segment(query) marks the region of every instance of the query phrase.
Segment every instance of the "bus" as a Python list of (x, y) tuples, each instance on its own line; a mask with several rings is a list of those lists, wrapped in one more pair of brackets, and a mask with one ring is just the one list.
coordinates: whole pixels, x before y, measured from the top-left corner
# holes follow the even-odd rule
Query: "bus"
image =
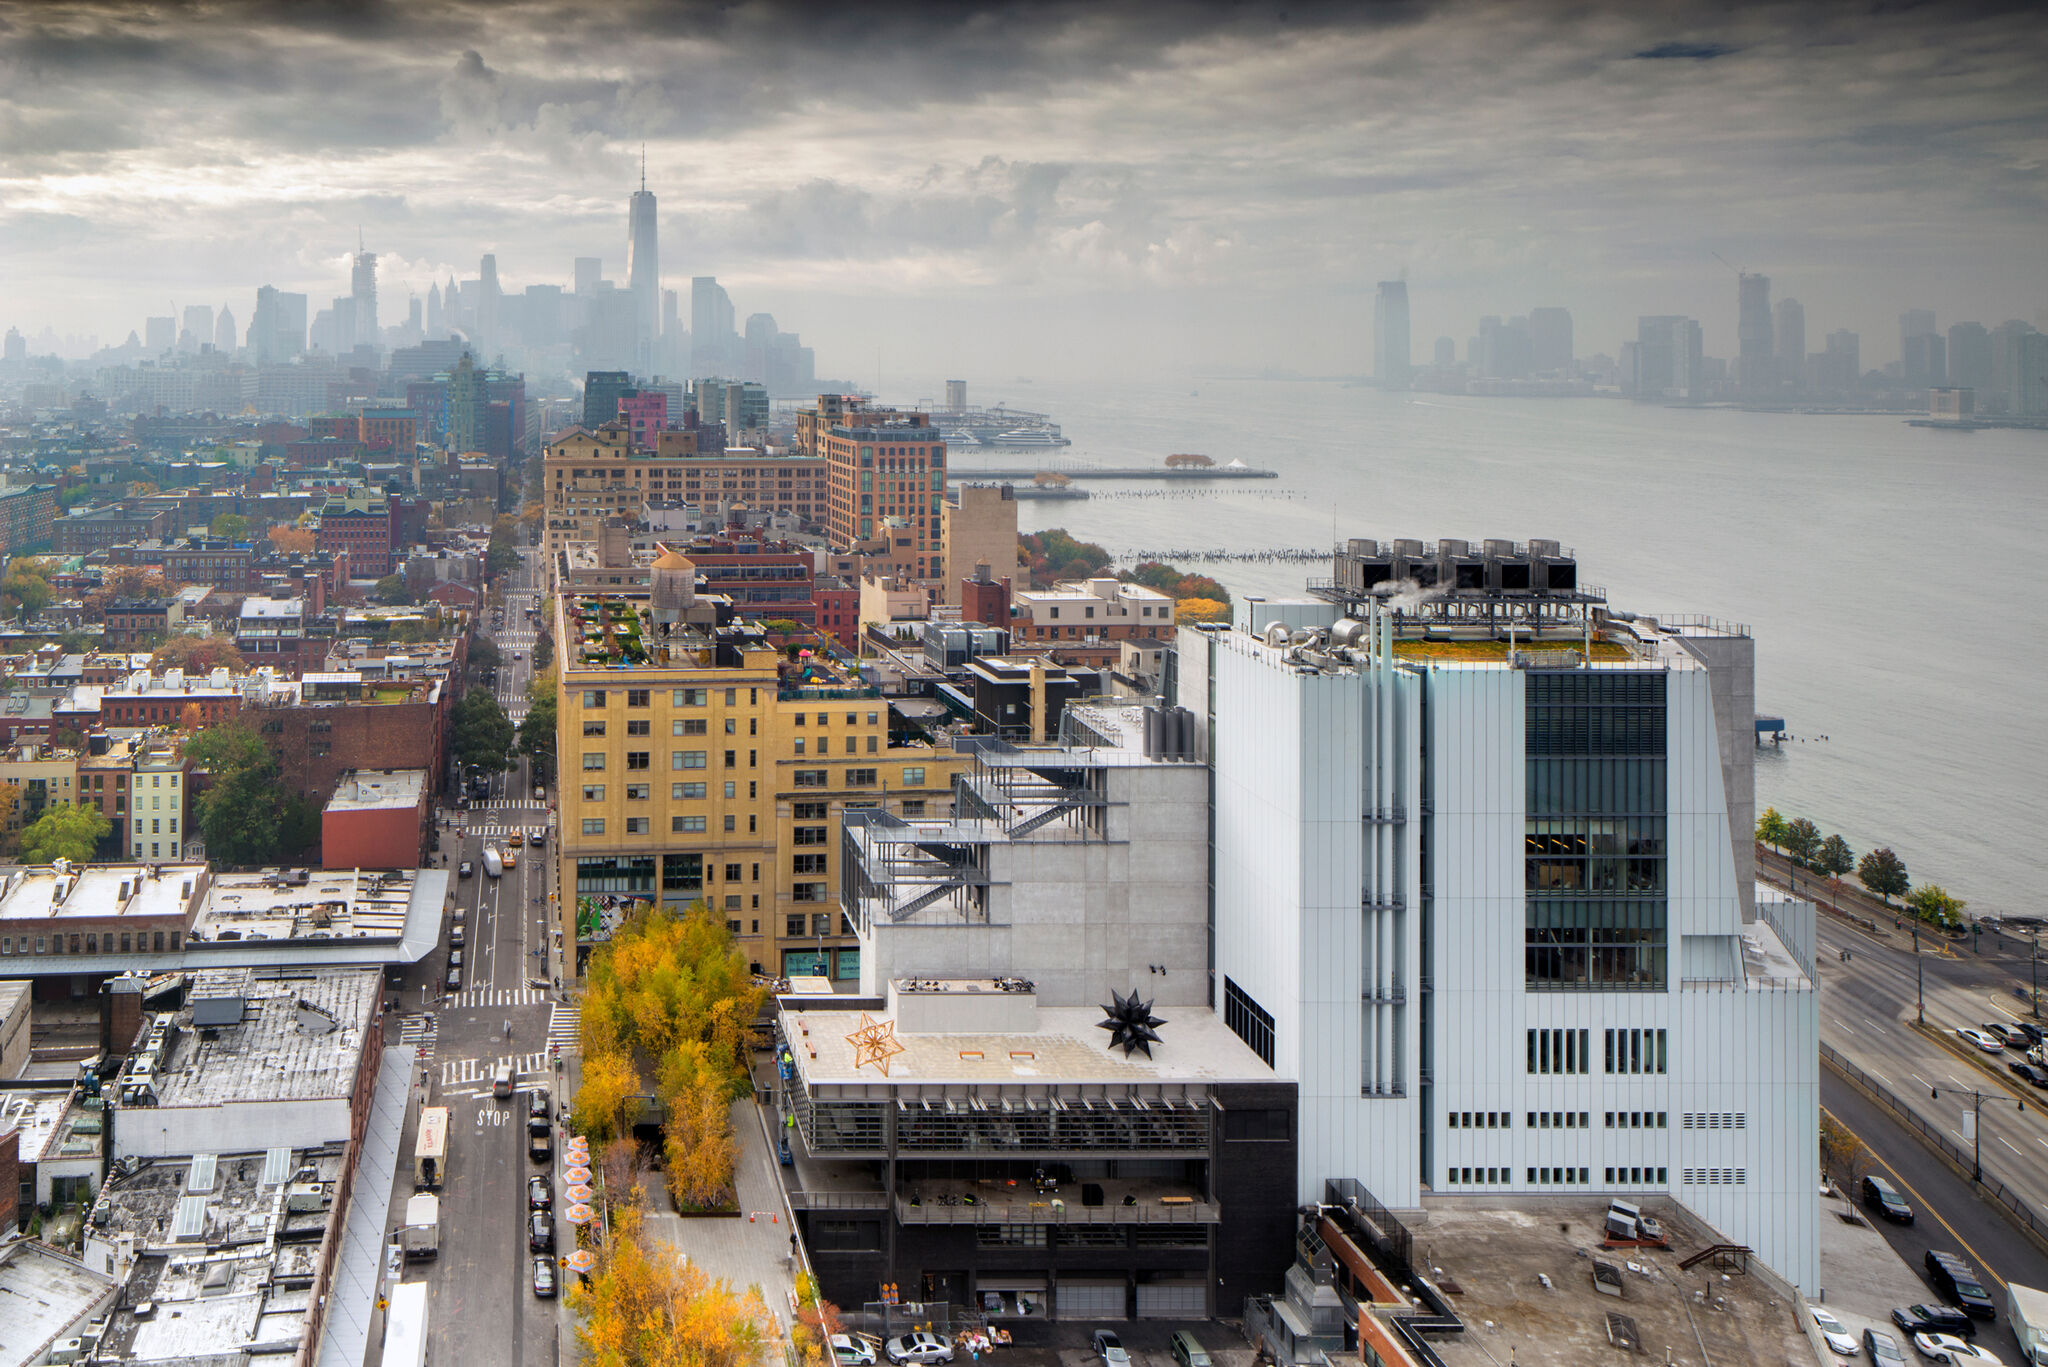
[(439, 1190), (445, 1180), (447, 1169), (447, 1148), (449, 1133), (449, 1111), (447, 1107), (424, 1107), (421, 1112), (415, 1156), (415, 1189)]
[(388, 1296), (382, 1360), (386, 1367), (424, 1367), (428, 1360), (428, 1319), (427, 1286), (426, 1282), (409, 1282), (392, 1286)]

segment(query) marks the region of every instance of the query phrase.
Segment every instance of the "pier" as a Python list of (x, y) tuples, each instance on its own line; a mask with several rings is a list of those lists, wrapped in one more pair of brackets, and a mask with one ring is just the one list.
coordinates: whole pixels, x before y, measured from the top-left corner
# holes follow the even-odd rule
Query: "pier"
[(1178, 467), (1153, 466), (1139, 467), (1096, 467), (1065, 464), (1034, 468), (968, 468), (949, 464), (946, 475), (950, 481), (977, 481), (994, 480), (1031, 481), (1041, 474), (1055, 474), (1070, 480), (1155, 480), (1173, 482), (1195, 482), (1215, 480), (1276, 479), (1279, 472), (1242, 466)]

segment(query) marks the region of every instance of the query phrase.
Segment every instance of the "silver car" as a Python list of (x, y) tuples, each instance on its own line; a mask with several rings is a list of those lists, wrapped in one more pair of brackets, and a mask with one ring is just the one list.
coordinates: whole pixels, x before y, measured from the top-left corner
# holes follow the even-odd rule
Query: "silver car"
[(924, 1332), (914, 1332), (889, 1340), (886, 1346), (887, 1355), (892, 1363), (949, 1363), (953, 1361), (954, 1352), (952, 1341), (947, 1337)]

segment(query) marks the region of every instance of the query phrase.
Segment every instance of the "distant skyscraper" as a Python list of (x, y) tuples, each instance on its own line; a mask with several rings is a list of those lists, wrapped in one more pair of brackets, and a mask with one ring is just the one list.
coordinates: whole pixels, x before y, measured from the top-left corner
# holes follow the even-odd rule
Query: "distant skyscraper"
[(499, 284), (494, 254), (486, 254), (481, 258), (477, 304), (476, 328), (480, 344), (494, 346), (499, 343), (502, 293)]
[(631, 392), (631, 378), (625, 371), (592, 371), (587, 373), (584, 400), (583, 426), (589, 431), (618, 417), (618, 400)]
[(145, 350), (152, 356), (159, 356), (174, 349), (176, 344), (177, 325), (175, 316), (146, 317), (144, 334), (145, 338)]
[[(2022, 320), (2010, 319), (1989, 330), (1992, 349), (1991, 409), (2014, 413), (2023, 411), (2019, 406), (2021, 389), (2022, 351), (2025, 338), (2038, 334), (2033, 326)], [(1986, 406), (1981, 395), (1977, 406), (1982, 412)]]
[(574, 292), (579, 296), (589, 296), (597, 292), (602, 275), (602, 263), (599, 257), (579, 257), (574, 259)]
[(178, 344), (180, 352), (196, 353), (203, 346), (212, 346), (215, 335), (212, 307), (203, 305), (187, 306), (183, 313), (183, 325)]
[(742, 378), (762, 384), (768, 383), (769, 363), (779, 331), (772, 314), (758, 313), (747, 317), (744, 332)]
[(1949, 327), (1947, 335), (1949, 382), (1956, 386), (1988, 391), (1993, 379), (1993, 353), (1990, 333), (1983, 324), (1975, 322), (1962, 322)]
[(631, 195), (629, 203), (629, 235), (627, 247), (627, 289), (634, 299), (636, 363), (644, 369), (652, 370), (659, 325), (660, 295), (656, 196), (646, 188), (643, 150), (641, 188)]
[(1804, 307), (1794, 298), (1786, 297), (1779, 300), (1773, 310), (1775, 339), (1774, 348), (1779, 379), (1802, 389), (1806, 383), (1803, 371), (1806, 354)]
[(354, 303), (352, 332), (343, 335), (354, 339), (348, 344), (378, 346), (381, 341), (377, 311), (376, 254), (361, 249), (359, 242), (359, 251), (353, 256), (351, 276), (351, 297)]
[(1855, 388), (1861, 383), (1860, 340), (1857, 333), (1844, 329), (1839, 329), (1827, 335), (1824, 350), (1818, 358), (1816, 383), (1819, 388), (1830, 390), (1846, 390)]
[(693, 377), (701, 378), (720, 375), (731, 369), (736, 338), (734, 330), (734, 309), (728, 294), (713, 277), (693, 277), (691, 302), (692, 308), (691, 328), (692, 342), (691, 364)]
[(1446, 369), (1454, 367), (1456, 363), (1456, 345), (1454, 339), (1446, 336), (1437, 338), (1434, 344), (1434, 366), (1440, 369)]
[(2016, 335), (2014, 343), (2014, 381), (2009, 402), (2009, 411), (2016, 415), (2035, 417), (2048, 414), (2048, 334), (2033, 331)]
[(1912, 337), (1936, 333), (1936, 315), (1933, 310), (1921, 309), (1912, 309), (1900, 314), (1901, 359), (1903, 363), (1906, 352), (1906, 340)]
[(217, 351), (231, 355), (237, 350), (237, 331), (236, 320), (230, 308), (224, 304), (216, 315), (214, 344)]
[(1773, 355), (1774, 341), (1769, 278), (1761, 274), (1740, 273), (1738, 281), (1738, 354), (1736, 370), (1737, 385), (1746, 392), (1755, 392), (1772, 387), (1774, 380)]
[(248, 332), (247, 343), (253, 358), (258, 365), (280, 363), (304, 351), (306, 344), (307, 316), (307, 297), (302, 294), (289, 294), (267, 285), (259, 288), (255, 309)]
[(1573, 321), (1570, 312), (1566, 308), (1550, 306), (1532, 309), (1528, 321), (1531, 349), (1532, 371), (1538, 375), (1553, 374), (1563, 377), (1572, 373), (1574, 357)]
[(485, 428), (488, 412), (486, 377), (466, 350), (450, 374), (448, 386), (448, 421), (450, 449), (458, 453), (485, 450)]
[(1405, 280), (1379, 281), (1375, 300), (1374, 324), (1375, 375), (1380, 388), (1405, 391), (1411, 383), (1412, 367), (1409, 303)]
[(25, 362), (27, 355), (27, 347), (26, 340), (16, 328), (10, 327), (5, 336), (4, 351), (0, 351), (0, 359), (11, 365)]
[(1497, 316), (1489, 315), (1481, 319), (1477, 367), (1480, 376), (1485, 378), (1520, 379), (1530, 376), (1533, 364), (1530, 321), (1526, 316), (1517, 316), (1504, 321)]
[(1640, 397), (1667, 397), (1690, 398), (1703, 396), (1705, 385), (1702, 329), (1694, 319), (1681, 316), (1641, 316), (1634, 358), (1633, 391)]
[(1903, 338), (1901, 376), (1906, 386), (1913, 389), (1940, 386), (1947, 384), (1946, 342), (1939, 332), (1928, 331), (1910, 334)]
[(431, 285), (426, 307), (425, 322), (426, 336), (430, 339), (439, 339), (445, 335), (444, 309), (440, 287), (437, 283)]

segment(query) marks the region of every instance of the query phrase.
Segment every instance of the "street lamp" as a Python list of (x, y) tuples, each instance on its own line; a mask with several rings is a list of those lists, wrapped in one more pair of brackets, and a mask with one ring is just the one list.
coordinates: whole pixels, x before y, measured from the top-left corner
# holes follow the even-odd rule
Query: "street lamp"
[(1924, 967), (1920, 951), (1917, 923), (1911, 930), (1916, 973), (1916, 1023), (1924, 1025)]
[[(2002, 1093), (1992, 1094), (1972, 1089), (1950, 1088), (1952, 1092), (1973, 1100), (1973, 1112), (1971, 1128), (1974, 1151), (1972, 1181), (1976, 1183), (1982, 1183), (1981, 1150), (1981, 1118), (1982, 1104), (1988, 1098), (1995, 1100), (2006, 1099)], [(1930, 1088), (1931, 1099), (1939, 1100), (1940, 1088)], [(2018, 1111), (2024, 1112), (2025, 1105), (2023, 1100), (2016, 1102)]]

